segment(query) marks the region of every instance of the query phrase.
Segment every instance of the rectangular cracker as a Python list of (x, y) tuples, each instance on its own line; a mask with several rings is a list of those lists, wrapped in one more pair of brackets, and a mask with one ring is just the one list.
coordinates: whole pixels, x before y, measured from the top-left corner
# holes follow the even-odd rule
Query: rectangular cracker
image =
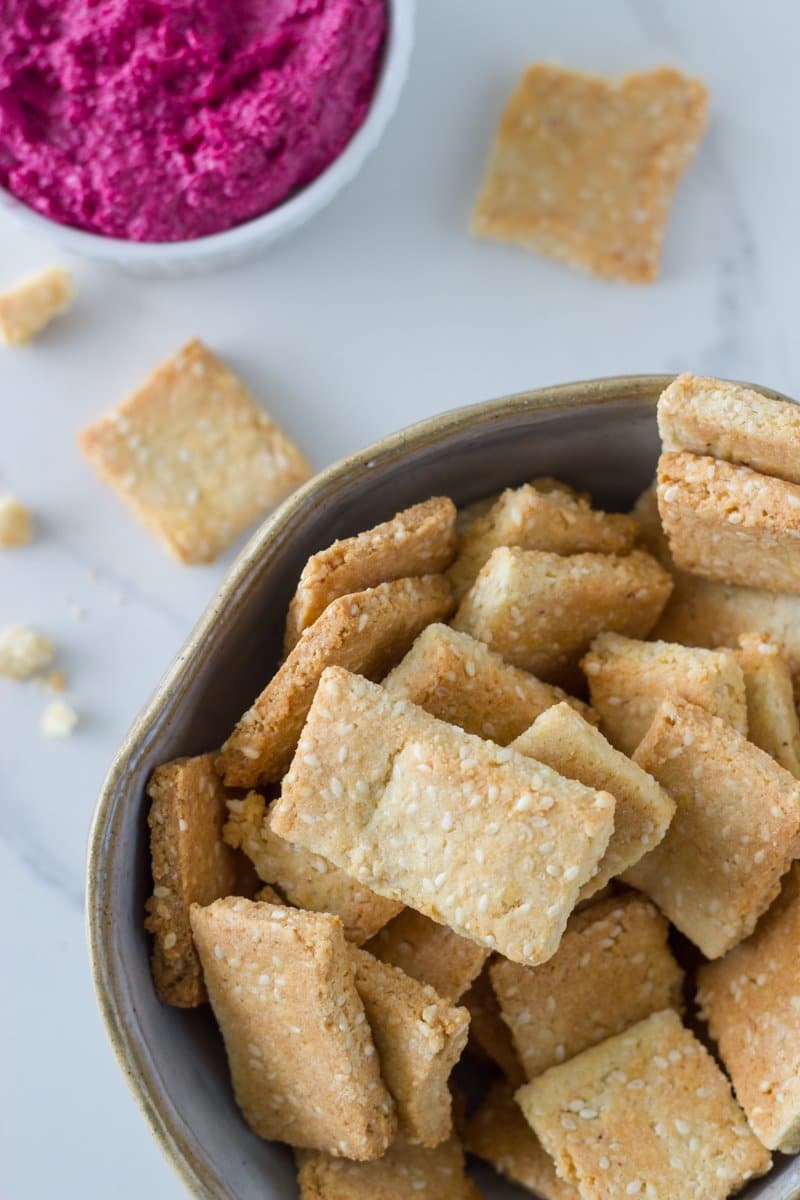
[(593, 706), (600, 717), (602, 731), (612, 744), (625, 754), (631, 755), (647, 732), (662, 701), (666, 699), (683, 699), (725, 719), (745, 736), (748, 732), (744, 674), (734, 654), (725, 650), (715, 651), (660, 641), (645, 642), (605, 632), (596, 638), (581, 665), (587, 678)]
[(584, 884), (578, 899), (587, 900), (601, 890), (609, 881), (638, 860), (662, 840), (675, 811), (675, 803), (652, 777), (610, 744), (603, 735), (566, 704), (559, 704), (543, 713), (530, 728), (512, 743), (512, 748), (541, 762), (568, 778), (613, 795), (616, 801), (613, 832), (606, 851), (594, 876)]
[(455, 561), (448, 572), (457, 600), (461, 599), (473, 584), (480, 570), (495, 549), (502, 546), (544, 551), (565, 555), (586, 552), (625, 554), (633, 548), (639, 531), (635, 519), (628, 515), (607, 513), (593, 509), (587, 499), (569, 491), (558, 490), (542, 491), (532, 483), (504, 491), (485, 515), (479, 516), (465, 532)]
[(466, 1044), (469, 1026), (469, 1012), (464, 1008), (456, 1008), (440, 997), (431, 987), (412, 978), (398, 968), (382, 962), (367, 952), (351, 947), (350, 952), (355, 974), (355, 984), (362, 1001), (378, 1052), (382, 1077), (395, 1102), (400, 1130), (411, 1143), (433, 1147), (445, 1141), (452, 1133), (451, 1096), (448, 1084), (450, 1075)]
[(735, 655), (743, 674), (746, 694), (749, 740), (769, 754), (796, 778), (800, 778), (800, 724), (794, 699), (792, 679), (787, 662), (776, 645), (760, 633), (742, 634)]
[(709, 958), (718, 958), (752, 932), (757, 920), (780, 891), (780, 880), (800, 850), (800, 785), (788, 772), (724, 721), (685, 701), (664, 702), (634, 758), (676, 800), (676, 813), (663, 840), (621, 878), (651, 896), (668, 918)]
[(564, 700), (589, 717), (590, 709), (579, 701), (568, 697), (563, 691), (506, 662), (486, 645), (467, 634), (438, 623), (426, 627), (401, 663), (382, 682), (389, 694), (408, 700), (438, 718), (501, 745), (506, 745), (526, 729), (547, 708)]
[(324, 674), (271, 822), (275, 833), (323, 855), (379, 893), (400, 900), (467, 937), (521, 961), (538, 962), (554, 953), (581, 884), (591, 875), (608, 842), (613, 822), (614, 798), (563, 778), (540, 764), (439, 721), (405, 701), (395, 700), (378, 686), (336, 667)]
[(17, 283), (0, 294), (0, 339), (6, 346), (19, 346), (29, 341), (45, 328), (51, 320), (70, 305), (75, 295), (75, 289), (71, 273), (64, 267), (49, 267)]
[(241, 532), (313, 474), (303, 454), (257, 402), (243, 382), (199, 340), (192, 340), (151, 374), (133, 394), (81, 432), (79, 445), (102, 481), (112, 487), (143, 525), (150, 530), (181, 563), (212, 562)]
[(290, 763), (320, 679), (326, 667), (339, 666), (368, 677), (381, 678), (404, 656), (425, 625), (447, 617), (453, 607), (450, 585), (441, 574), (424, 577), (395, 580), (332, 601), (304, 635), (227, 739), (216, 763), (228, 786), (251, 787), (279, 779)]
[(771, 1164), (770, 1155), (752, 1134), (727, 1080), (711, 1056), (670, 1009), (656, 1014), (540, 1076), (517, 1092), (517, 1102), (547, 1151), (554, 1157), (559, 1175), (578, 1186), (582, 1200), (600, 1200), (637, 1195), (665, 1200), (684, 1200), (690, 1194), (703, 1200), (723, 1200), (752, 1176), (763, 1174)]
[(760, 473), (800, 484), (800, 406), (784, 400), (768, 397), (752, 389), (718, 379), (681, 374), (662, 392), (658, 404), (658, 423), (663, 449), (670, 452), (685, 451), (747, 466)]
[(673, 559), (678, 567), (703, 577), (742, 585), (800, 594), (800, 485), (757, 473), (749, 468), (683, 452), (661, 454), (658, 470), (658, 505)]
[(250, 792), (245, 798), (228, 800), (228, 818), (223, 831), (226, 843), (243, 851), (252, 862), (261, 880), (276, 886), (289, 903), (295, 907), (334, 914), (342, 919), (346, 940), (360, 944), (368, 940), (384, 925), (401, 911), (402, 905), (378, 895), (322, 858), (277, 836), (269, 826), (271, 807), (259, 793)]
[(502, 1019), (498, 1002), (490, 981), (488, 970), (486, 967), (461, 999), (470, 1014), (469, 1043), (471, 1050), (486, 1056), (498, 1067), (511, 1085), (518, 1086), (527, 1079), (515, 1049), (509, 1029)]
[(284, 654), (288, 655), (306, 628), (313, 624), (330, 602), (341, 596), (361, 591), (395, 579), (442, 573), (451, 563), (456, 552), (455, 505), (448, 497), (434, 497), (396, 514), (392, 519), (347, 539), (339, 540), (310, 558), (303, 569), (295, 594), (289, 605), (284, 643)]
[(572, 915), (555, 956), (535, 969), (500, 959), (492, 964), (488, 972), (505, 1021), (528, 1079), (536, 1078), (551, 1067), (622, 1031), (653, 1013), (669, 1007), (681, 1012), (683, 973), (667, 946), (668, 924), (650, 901), (634, 892), (602, 900)]
[(383, 1157), (376, 1161), (367, 1163), (350, 1162), (324, 1154), (305, 1151), (297, 1154), (299, 1200), (421, 1200), (480, 1200), (480, 1193), (465, 1173), (463, 1151), (456, 1136), (432, 1149), (412, 1145), (399, 1134)]
[(358, 1160), (376, 1159), (386, 1150), (396, 1131), (394, 1104), (380, 1076), (379, 1060), (356, 986), (341, 923), (337, 917), (227, 897), (205, 907), (192, 905), (191, 924), (212, 1007), (224, 1040), (236, 1099), (249, 1125), (259, 1136)]
[(637, 550), (626, 556), (585, 553), (566, 557), (544, 552), (501, 547), (493, 552), (453, 617), (452, 627), (483, 641), (511, 663), (548, 681), (568, 683), (579, 679), (578, 662), (598, 633), (608, 630), (645, 638), (659, 617), (673, 586), (669, 575), (649, 554)]
[(800, 929), (800, 864), (795, 863), (785, 878), (780, 895), (759, 922), (753, 934), (718, 961), (702, 966), (698, 973), (698, 1003), (730, 1077), (737, 1096), (755, 1133), (767, 1147), (789, 1154), (800, 1153)]
[(188, 913), (192, 903), (209, 904), (215, 899), (237, 892), (240, 880), (241, 860), (222, 840), (226, 810), (226, 793), (214, 769), (212, 753), (190, 758), (181, 758), (156, 768), (146, 788), (151, 801), (148, 818), (152, 872), (154, 884), (153, 894), (147, 901), (145, 927), (154, 936), (151, 964), (156, 989), (162, 1001), (180, 1007), (193, 1007), (207, 1001), (200, 962), (193, 943)]
[(406, 908), (376, 933), (365, 948), (378, 959), (401, 969), (409, 976), (431, 986), (443, 999), (453, 1002), (458, 1001), (480, 972), (489, 953), (488, 949), (417, 912), (410, 908)]

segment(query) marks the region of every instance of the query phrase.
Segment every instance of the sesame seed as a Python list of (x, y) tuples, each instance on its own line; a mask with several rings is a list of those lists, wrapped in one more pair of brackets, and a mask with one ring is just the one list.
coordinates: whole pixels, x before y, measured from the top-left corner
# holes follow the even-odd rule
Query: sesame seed
[(442, 817), (440, 823), (442, 830), (447, 831), (452, 830), (454, 822), (452, 814), (449, 812), (445, 812)]
[(598, 1161), (598, 1165), (599, 1169), (603, 1170), (607, 1170), (610, 1166), (610, 1161), (608, 1157), (602, 1154)]
[(477, 863), (482, 865), (485, 861), (485, 853), (481, 847), (476, 847), (474, 851), (474, 857)]
[(525, 812), (531, 807), (532, 801), (532, 797), (528, 794), (524, 794), (518, 798), (514, 806), (514, 811), (519, 812)]
[(178, 824), (180, 832), (186, 832), (188, 829), (188, 824), (186, 820), (180, 817)]
[(220, 945), (214, 945), (214, 955), (217, 960), (221, 960), (223, 957), (223, 951)]
[(633, 1180), (626, 1186), (626, 1194), (630, 1195), (634, 1195), (640, 1192), (642, 1185), (640, 1180)]
[(483, 893), (478, 900), (477, 907), (479, 913), (484, 913), (488, 910), (489, 904), (489, 898), (487, 894)]
[(177, 940), (177, 936), (172, 930), (164, 937), (164, 945), (165, 949), (169, 950), (176, 944)]
[(688, 1135), (690, 1131), (690, 1126), (686, 1121), (680, 1118), (676, 1118), (674, 1123), (677, 1132), (682, 1135)]
[(589, 1107), (580, 1109), (579, 1115), (582, 1119), (586, 1120), (590, 1120), (596, 1118), (598, 1114), (596, 1110)]

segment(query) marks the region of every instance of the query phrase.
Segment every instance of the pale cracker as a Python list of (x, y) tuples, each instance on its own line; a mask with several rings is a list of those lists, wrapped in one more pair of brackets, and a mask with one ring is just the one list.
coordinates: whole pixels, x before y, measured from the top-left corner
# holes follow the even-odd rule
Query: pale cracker
[(488, 949), (436, 922), (411, 908), (406, 908), (375, 934), (366, 947), (377, 959), (400, 968), (409, 976), (429, 985), (444, 999), (453, 1002), (458, 1001), (480, 972), (489, 954)]
[(580, 889), (604, 853), (613, 823), (614, 798), (565, 779), (532, 760), (445, 724), (405, 701), (395, 700), (380, 687), (339, 668), (329, 668), (324, 674), (271, 821), (274, 832), (324, 856), (384, 896), (400, 900), (460, 933), (520, 961), (539, 962), (553, 954)]
[(471, 225), (474, 233), (500, 241), (516, 243), (599, 276), (646, 283), (658, 277), (665, 227), (674, 191), (706, 127), (708, 96), (703, 83), (665, 66), (610, 79), (539, 62), (527, 68), (507, 104), (498, 129)]
[(462, 1003), (470, 1013), (469, 1044), (470, 1051), (486, 1057), (499, 1067), (510, 1084), (518, 1086), (525, 1081), (526, 1076), (515, 1049), (509, 1029), (502, 1019), (498, 1002), (490, 981), (488, 969), (485, 968), (462, 998)]
[(738, 650), (735, 654), (744, 676), (747, 705), (749, 740), (768, 753), (794, 776), (800, 779), (800, 724), (794, 699), (792, 679), (787, 662), (776, 645), (760, 633), (740, 635)]
[(14, 497), (9, 495), (0, 496), (0, 548), (18, 548), (29, 544), (33, 536), (33, 524), (31, 515), (28, 509)]
[(560, 1176), (576, 1185), (583, 1200), (604, 1200), (634, 1196), (656, 1200), (723, 1200), (752, 1176), (763, 1174), (771, 1164), (770, 1155), (756, 1140), (719, 1067), (671, 1009), (658, 1013), (547, 1072), (515, 1094), (525, 1116), (554, 1160)]
[(279, 779), (289, 765), (324, 668), (336, 665), (369, 677), (380, 678), (400, 660), (426, 625), (446, 617), (452, 609), (451, 587), (443, 575), (395, 580), (333, 601), (307, 631), (225, 742), (216, 766), (230, 786), (250, 787)]
[(685, 701), (664, 701), (634, 760), (656, 778), (677, 803), (676, 813), (663, 840), (621, 878), (651, 896), (668, 918), (710, 958), (718, 958), (752, 932), (757, 920), (779, 892), (781, 879), (800, 850), (800, 784), (768, 755), (735, 731), (728, 723)]
[(81, 432), (78, 443), (102, 481), (114, 488), (141, 523), (160, 539), (170, 553), (183, 563), (209, 562), (216, 558), (239, 534), (311, 475), (311, 468), (301, 452), (256, 401), (242, 381), (200, 341), (193, 340), (153, 372), (133, 394)]
[(433, 1149), (412, 1145), (399, 1134), (383, 1157), (371, 1163), (355, 1163), (320, 1153), (302, 1152), (297, 1155), (299, 1200), (480, 1200), (480, 1193), (465, 1173), (463, 1151), (457, 1138), (453, 1137)]
[(65, 267), (50, 267), (18, 282), (0, 295), (0, 341), (9, 346), (18, 346), (27, 342), (45, 328), (53, 318), (65, 310), (71, 303), (76, 292), (71, 274)]

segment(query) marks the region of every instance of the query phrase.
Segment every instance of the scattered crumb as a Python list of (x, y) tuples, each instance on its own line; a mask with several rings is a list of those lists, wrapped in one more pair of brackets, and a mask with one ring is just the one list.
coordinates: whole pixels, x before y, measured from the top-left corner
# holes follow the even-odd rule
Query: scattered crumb
[(75, 290), (70, 271), (60, 267), (50, 267), (17, 283), (0, 295), (0, 341), (10, 346), (21, 345), (27, 342), (42, 330), (58, 314), (68, 307), (74, 296)]
[(0, 674), (18, 680), (25, 679), (47, 667), (53, 659), (55, 652), (53, 645), (42, 635), (25, 626), (17, 625), (4, 627), (0, 632)]
[(118, 606), (123, 606), (126, 602), (126, 598), (123, 593), (119, 592), (115, 592), (112, 596), (113, 603)]
[(68, 605), (69, 606), (70, 614), (77, 620), (84, 620), (87, 614), (87, 610), (82, 606), (74, 602), (70, 601)]
[(63, 670), (53, 670), (41, 677), (37, 682), (49, 692), (57, 694), (63, 693), (67, 687), (67, 678)]
[(70, 704), (63, 700), (56, 700), (47, 706), (42, 716), (41, 727), (43, 733), (49, 737), (63, 737), (70, 736), (78, 723), (78, 715), (76, 711)]
[(25, 546), (32, 540), (33, 532), (33, 524), (30, 511), (13, 496), (7, 495), (0, 497), (0, 548), (8, 548)]

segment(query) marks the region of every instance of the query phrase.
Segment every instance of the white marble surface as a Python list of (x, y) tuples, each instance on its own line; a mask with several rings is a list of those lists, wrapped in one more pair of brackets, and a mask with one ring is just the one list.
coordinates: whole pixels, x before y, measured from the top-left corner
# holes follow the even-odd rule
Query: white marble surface
[[(537, 385), (604, 374), (687, 369), (756, 380), (795, 394), (800, 390), (796, 294), (800, 176), (791, 117), (800, 110), (796, 53), (800, 16), (789, 0), (690, 0), (539, 4), (523, 0), (420, 0), (418, 41), (409, 87), (385, 141), (356, 183), (296, 239), (242, 270), (190, 282), (141, 282), (76, 261), (80, 298), (73, 312), (30, 350), (3, 353), (0, 365), (0, 490), (17, 493), (36, 511), (40, 531), (33, 547), (1, 558), (0, 623), (27, 622), (44, 629), (58, 644), (82, 725), (69, 741), (47, 741), (38, 730), (46, 696), (34, 685), (0, 687), (0, 930), (3, 1108), (0, 1137), (0, 1193), (9, 1200), (176, 1198), (183, 1193), (126, 1091), (101, 1028), (89, 982), (82, 914), (85, 839), (95, 796), (116, 745), (209, 598), (230, 560), (194, 570), (173, 565), (92, 476), (75, 449), (75, 433), (190, 335), (198, 333), (233, 364), (321, 466), (392, 429), (446, 408)], [(492, 128), (505, 94), (523, 64), (539, 57), (611, 73), (668, 61), (703, 76), (713, 97), (711, 131), (679, 194), (668, 234), (662, 281), (644, 290), (597, 282), (516, 250), (471, 241), (464, 229)], [(0, 275), (4, 281), (53, 259), (53, 252), (4, 221), (0, 226)]]

